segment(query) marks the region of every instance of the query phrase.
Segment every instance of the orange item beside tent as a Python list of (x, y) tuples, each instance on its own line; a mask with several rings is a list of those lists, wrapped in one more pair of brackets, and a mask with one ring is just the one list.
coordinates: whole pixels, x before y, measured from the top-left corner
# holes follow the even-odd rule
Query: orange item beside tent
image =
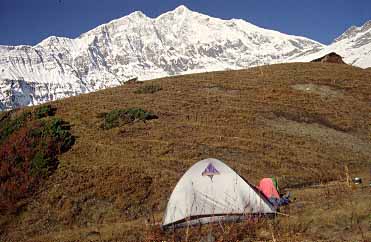
[(268, 199), (272, 197), (279, 199), (280, 197), (275, 187), (271, 178), (264, 178), (259, 182), (259, 186), (257, 187)]

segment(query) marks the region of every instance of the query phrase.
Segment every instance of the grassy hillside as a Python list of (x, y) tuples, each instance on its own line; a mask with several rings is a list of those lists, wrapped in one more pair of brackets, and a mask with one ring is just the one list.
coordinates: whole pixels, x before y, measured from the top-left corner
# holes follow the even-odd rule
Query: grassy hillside
[[(230, 229), (225, 238), (246, 237), (283, 240), (291, 238), (312, 240), (323, 239), (347, 240), (364, 239), (370, 236), (371, 217), (370, 187), (348, 187), (345, 182), (347, 174), (362, 177), (365, 183), (369, 183), (371, 163), (371, 75), (369, 71), (344, 65), (313, 63), (270, 65), (246, 70), (206, 73), (166, 78), (135, 84), (129, 84), (51, 103), (56, 109), (56, 115), (71, 124), (71, 132), (77, 140), (71, 149), (59, 156), (59, 165), (52, 175), (42, 183), (20, 212), (14, 215), (0, 218), (0, 239), (47, 241), (90, 240), (98, 239), (132, 241), (147, 239), (175, 238), (173, 234), (164, 234), (155, 227), (145, 225), (147, 220), (160, 222), (169, 196), (177, 181), (188, 168), (200, 159), (211, 157), (221, 159), (252, 183), (256, 183), (260, 178), (273, 175), (278, 177), (281, 188), (292, 191), (296, 201), (283, 211), (291, 215), (256, 225), (239, 225), (238, 229)], [(158, 118), (147, 120), (138, 116), (129, 116), (127, 109), (139, 108)], [(228, 232), (211, 226), (217, 237)], [(190, 234), (195, 238), (206, 231), (191, 230)], [(177, 236), (185, 236), (186, 231), (178, 231)]]

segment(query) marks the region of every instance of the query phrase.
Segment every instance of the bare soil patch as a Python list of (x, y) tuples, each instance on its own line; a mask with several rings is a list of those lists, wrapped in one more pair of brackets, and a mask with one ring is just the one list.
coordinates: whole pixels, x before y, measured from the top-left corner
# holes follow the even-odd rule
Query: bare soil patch
[(329, 86), (313, 84), (294, 84), (296, 85), (292, 85), (292, 87), (293, 89), (305, 92), (310, 93), (316, 94), (324, 98), (342, 98), (344, 95), (343, 91), (337, 90)]
[(344, 132), (333, 129), (317, 123), (302, 123), (286, 119), (281, 117), (275, 120), (267, 120), (266, 123), (270, 126), (275, 129), (276, 132), (282, 132), (291, 135), (307, 138), (313, 139), (325, 145), (336, 147), (341, 147), (348, 150), (352, 152), (362, 153), (368, 156), (371, 156), (371, 143), (368, 141), (362, 140), (358, 138)]

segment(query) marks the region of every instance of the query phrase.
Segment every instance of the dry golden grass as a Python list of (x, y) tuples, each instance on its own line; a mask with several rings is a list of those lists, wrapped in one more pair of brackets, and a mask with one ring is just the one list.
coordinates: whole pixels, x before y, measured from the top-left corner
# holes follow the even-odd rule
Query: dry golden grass
[[(147, 82), (161, 87), (160, 91), (150, 94), (135, 94), (140, 84), (131, 84), (70, 98), (52, 103), (57, 107), (57, 115), (72, 124), (72, 132), (78, 138), (71, 150), (60, 157), (60, 164), (57, 170), (30, 200), (24, 211), (12, 218), (0, 218), (1, 232), (0, 239), (47, 241), (55, 239), (59, 241), (77, 240), (86, 241), (100, 239), (130, 241), (165, 238), (170, 240), (176, 238), (185, 239), (184, 231), (177, 234), (164, 234), (156, 228), (145, 227), (145, 222), (148, 218), (160, 222), (168, 198), (177, 181), (191, 165), (202, 158), (213, 157), (223, 160), (240, 174), (253, 183), (266, 176), (276, 175), (282, 188), (293, 191), (296, 200), (285, 212), (291, 215), (253, 225), (249, 224), (235, 225), (233, 234), (223, 235), (223, 230), (213, 230), (218, 238), (242, 238), (245, 231), (246, 238), (261, 240), (295, 241), (302, 240), (360, 240), (370, 236), (370, 189), (344, 190), (344, 165), (348, 166), (352, 176), (362, 176), (368, 183), (371, 155), (371, 76), (369, 71), (344, 65), (313, 63), (295, 63), (260, 67), (243, 70), (206, 73), (159, 79)], [(138, 107), (158, 115), (159, 119), (146, 122), (140, 122), (108, 130), (101, 129), (99, 113), (108, 112), (116, 108), (124, 109)], [(194, 229), (191, 231), (193, 240), (206, 235)], [(342, 185), (331, 187), (329, 182)], [(325, 184), (319, 187), (311, 186)]]

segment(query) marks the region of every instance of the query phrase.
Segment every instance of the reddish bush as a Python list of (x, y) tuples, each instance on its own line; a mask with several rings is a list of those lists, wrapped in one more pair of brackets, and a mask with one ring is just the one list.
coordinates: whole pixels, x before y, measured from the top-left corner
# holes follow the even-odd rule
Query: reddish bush
[(33, 192), (39, 181), (49, 175), (57, 167), (57, 155), (69, 149), (74, 144), (74, 138), (70, 133), (68, 124), (57, 118), (51, 117), (45, 117), (45, 115), (32, 115), (29, 113), (22, 113), (16, 116), (8, 115), (0, 121), (0, 132), (1, 136), (0, 143), (0, 198), (0, 213), (16, 212), (21, 203), (16, 203)]

